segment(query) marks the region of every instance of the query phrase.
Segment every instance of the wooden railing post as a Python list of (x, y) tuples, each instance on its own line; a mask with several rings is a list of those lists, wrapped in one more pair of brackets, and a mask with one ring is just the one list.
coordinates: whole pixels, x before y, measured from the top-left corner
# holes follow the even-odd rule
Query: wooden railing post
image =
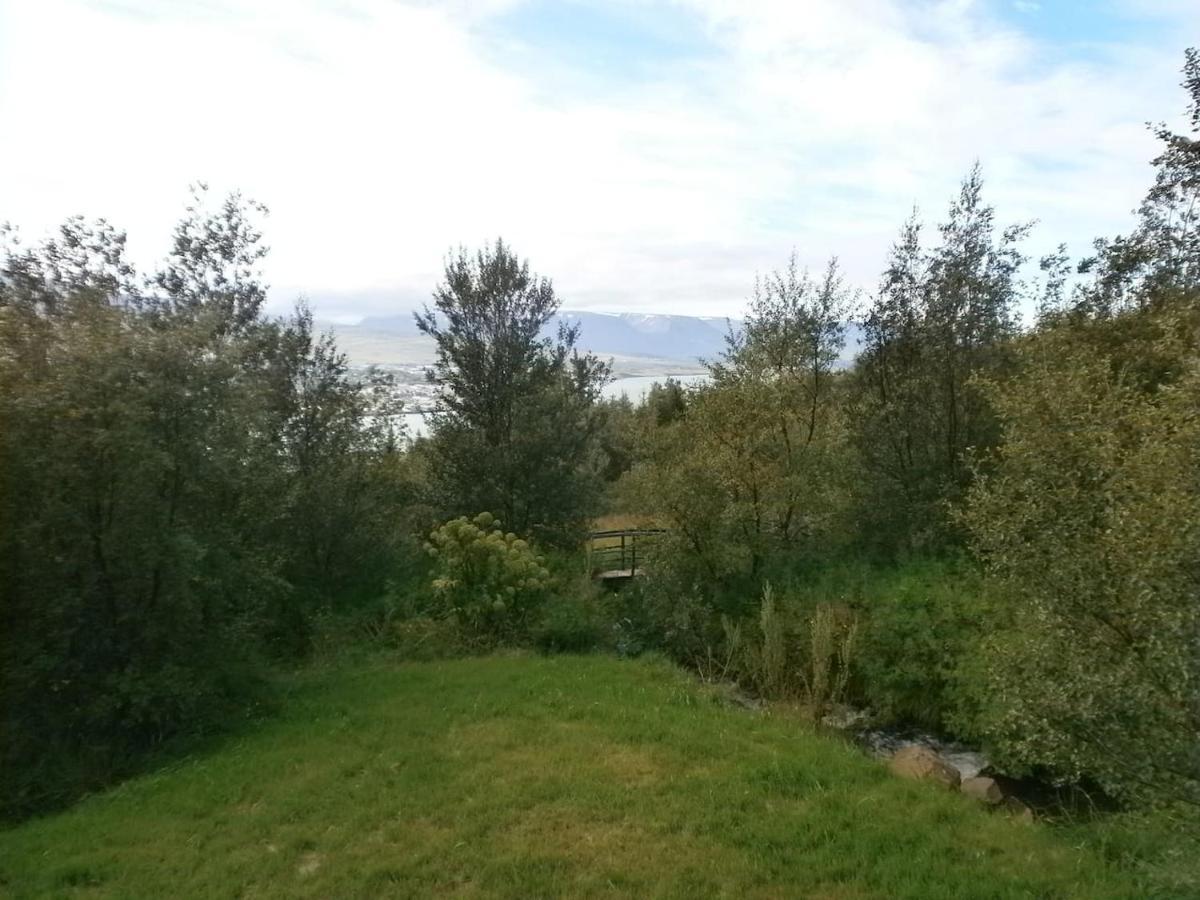
[[(666, 529), (615, 529), (589, 533), (585, 547), (585, 552), (588, 569), (596, 577), (607, 579), (627, 579), (637, 574), (638, 568), (638, 561), (637, 545), (640, 537), (646, 537), (652, 541), (665, 533)], [(619, 557), (614, 565), (612, 558), (615, 552)], [(605, 545), (597, 547), (597, 542), (601, 542)]]

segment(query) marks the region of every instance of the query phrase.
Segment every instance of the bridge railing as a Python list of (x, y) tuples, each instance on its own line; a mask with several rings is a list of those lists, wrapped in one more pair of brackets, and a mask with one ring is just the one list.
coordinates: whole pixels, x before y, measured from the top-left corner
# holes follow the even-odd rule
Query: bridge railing
[(667, 529), (641, 528), (637, 529), (617, 529), (593, 532), (589, 534), (586, 545), (587, 568), (590, 574), (597, 577), (631, 577), (637, 573), (640, 564), (644, 561), (646, 552)]

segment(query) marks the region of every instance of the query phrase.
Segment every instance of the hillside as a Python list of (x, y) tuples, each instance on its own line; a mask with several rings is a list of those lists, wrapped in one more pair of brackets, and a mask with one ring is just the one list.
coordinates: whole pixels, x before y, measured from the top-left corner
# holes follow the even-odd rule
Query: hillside
[(918, 898), (953, 897), (1134, 897), (1135, 887), (1096, 854), (1074, 848), (1047, 826), (1021, 824), (926, 784), (895, 780), (880, 766), (836, 740), (816, 736), (789, 716), (760, 714), (728, 706), (669, 664), (608, 658), (508, 656), (424, 664), (373, 663), (297, 675), (281, 714), (212, 750), (84, 801), (70, 810), (0, 833), (0, 887), (9, 896), (165, 897), (598, 896)]

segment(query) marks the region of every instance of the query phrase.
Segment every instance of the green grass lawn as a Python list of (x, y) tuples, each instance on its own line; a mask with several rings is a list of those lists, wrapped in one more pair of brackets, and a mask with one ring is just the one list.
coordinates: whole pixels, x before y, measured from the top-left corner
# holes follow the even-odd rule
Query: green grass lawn
[(1020, 824), (929, 785), (894, 779), (879, 765), (836, 740), (814, 735), (793, 719), (726, 707), (681, 672), (662, 662), (624, 662), (609, 658), (513, 656), (418, 664), (362, 663), (298, 675), (280, 716), (208, 752), (79, 803), (71, 810), (0, 832), (0, 893), (9, 896), (161, 897), (596, 896), (903, 898), (1142, 896), (1124, 874), (1091, 850), (1073, 847), (1050, 826)]

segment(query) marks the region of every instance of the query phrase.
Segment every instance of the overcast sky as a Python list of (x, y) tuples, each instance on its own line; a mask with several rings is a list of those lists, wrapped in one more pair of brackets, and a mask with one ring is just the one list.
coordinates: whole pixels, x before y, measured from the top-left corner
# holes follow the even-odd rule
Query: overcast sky
[(1151, 177), (1147, 120), (1181, 121), (1185, 100), (1178, 84), (1185, 45), (1200, 42), (1200, 0), (955, 0), (931, 3), (896, 0), (677, 0), (445, 0), (0, 0), (0, 215), (32, 239), (70, 214), (103, 216), (129, 231), (132, 253), (143, 266), (161, 256), (191, 180), (207, 180), (215, 190), (239, 189), (269, 206), (271, 304), (281, 311), (303, 292), (326, 319), (411, 309), (429, 295), (448, 247), (504, 237), (556, 285), (568, 308), (736, 315), (758, 271), (781, 265), (792, 247), (813, 269), (837, 253), (853, 282), (873, 289), (888, 246), (914, 203), (934, 223), (974, 159), (980, 159), (1001, 222), (1039, 218), (1032, 251), (1065, 241), (1080, 255), (1094, 236), (1122, 231)]

